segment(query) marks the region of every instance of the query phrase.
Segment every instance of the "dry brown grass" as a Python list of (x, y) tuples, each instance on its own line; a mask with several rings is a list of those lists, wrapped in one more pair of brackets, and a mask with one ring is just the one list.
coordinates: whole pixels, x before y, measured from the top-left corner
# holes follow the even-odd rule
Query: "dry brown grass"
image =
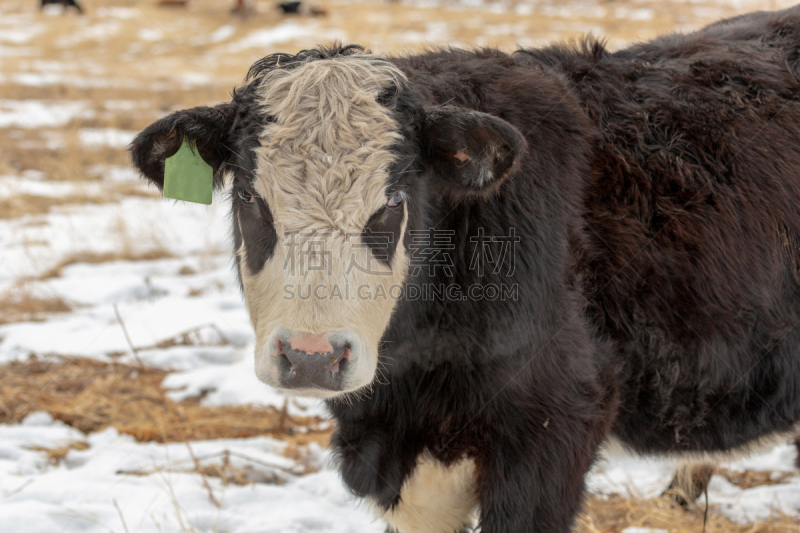
[(42, 215), (50, 212), (53, 208), (86, 204), (101, 205), (115, 202), (130, 197), (140, 197), (155, 198), (160, 197), (160, 193), (154, 188), (144, 186), (138, 183), (124, 183), (119, 183), (90, 186), (80, 193), (63, 194), (56, 196), (25, 193), (12, 193), (0, 203), (0, 219), (12, 219), (27, 215)]
[(797, 472), (779, 471), (762, 471), (746, 470), (740, 472), (717, 468), (714, 475), (718, 475), (723, 477), (731, 483), (743, 489), (747, 489), (758, 486), (763, 486), (776, 485), (784, 483), (789, 479), (797, 476)]
[(11, 141), (5, 138), (4, 143), (15, 147), (7, 153), (3, 152), (4, 163), (15, 173), (21, 173), (28, 170), (35, 170), (44, 172), (48, 179), (58, 181), (78, 181), (93, 182), (98, 181), (101, 177), (90, 174), (89, 169), (93, 166), (98, 164), (122, 166), (129, 166), (129, 160), (125, 150), (106, 147), (89, 150), (83, 148), (70, 139), (61, 147), (54, 149), (50, 149), (40, 143), (34, 141), (29, 144), (23, 144), (24, 141)]
[(314, 418), (292, 417), (273, 407), (236, 406), (220, 407), (204, 407), (197, 401), (175, 402), (168, 397), (160, 384), (167, 372), (154, 369), (143, 372), (137, 368), (121, 364), (110, 364), (83, 358), (67, 359), (43, 359), (33, 356), (28, 361), (0, 365), (0, 423), (17, 423), (33, 412), (46, 411), (56, 419), (86, 433), (112, 427), (141, 441), (172, 442), (226, 438), (239, 438), (268, 435), (301, 445), (313, 442), (326, 445), (331, 431), (328, 423)]
[(72, 254), (62, 259), (54, 266), (37, 277), (37, 279), (43, 280), (62, 276), (64, 268), (76, 264), (99, 264), (114, 261), (141, 261), (165, 259), (174, 257), (173, 253), (165, 248), (161, 247), (157, 247), (142, 251), (138, 251), (134, 250), (129, 247), (125, 247), (119, 251), (99, 253), (86, 251)]
[[(165, 259), (175, 257), (172, 252), (158, 245), (153, 248), (139, 252), (126, 245), (118, 251), (101, 253), (93, 252), (79, 252), (66, 256), (55, 265), (37, 277), (22, 279), (9, 289), (0, 294), (0, 324), (5, 324), (28, 321), (40, 321), (48, 319), (53, 314), (70, 312), (75, 308), (72, 304), (57, 294), (41, 294), (33, 289), (34, 282), (62, 276), (64, 269), (71, 265), (84, 263), (89, 264), (99, 264), (114, 261), (141, 261)], [(172, 344), (183, 342), (179, 340)]]
[(40, 451), (45, 453), (49, 463), (56, 466), (60, 464), (62, 460), (66, 457), (71, 450), (79, 450), (81, 451), (89, 449), (89, 444), (84, 441), (72, 441), (66, 445), (53, 448), (48, 448), (34, 445), (27, 448), (34, 451)]
[(0, 324), (5, 324), (26, 321), (38, 321), (45, 320), (50, 315), (56, 313), (65, 313), (72, 310), (72, 306), (59, 296), (42, 296), (33, 294), (27, 285), (23, 284), (15, 287), (0, 295)]
[[(287, 21), (275, 10), (243, 20), (228, 15), (232, 0), (205, 0), (185, 9), (160, 9), (155, 1), (93, 0), (86, 17), (38, 17), (48, 28), (24, 46), (36, 47), (37, 57), (3, 57), (0, 97), (9, 100), (85, 101), (92, 115), (55, 128), (0, 128), (0, 175), (39, 169), (50, 180), (86, 181), (93, 192), (55, 199), (29, 195), (13, 196), (0, 205), (0, 219), (46, 213), (58, 205), (112, 202), (129, 195), (158, 195), (127, 183), (94, 191), (102, 178), (89, 170), (96, 165), (128, 166), (127, 152), (121, 148), (81, 146), (76, 132), (81, 128), (113, 128), (137, 132), (166, 112), (226, 100), (233, 85), (240, 82), (251, 62), (276, 50), (290, 52), (332, 39), (331, 30), (378, 52), (403, 52), (440, 44), (500, 46), (508, 51), (522, 45), (571, 38), (590, 31), (610, 37), (611, 48), (673, 30), (695, 28), (723, 16), (731, 16), (752, 8), (752, 4), (709, 0), (705, 2), (665, 2), (661, 0), (601, 0), (591, 6), (606, 9), (607, 16), (594, 16), (591, 9), (580, 9), (565, 17), (558, 9), (576, 3), (571, 0), (543, 0), (535, 4), (554, 7), (552, 12), (525, 15), (468, 8), (422, 7), (379, 1), (353, 3), (313, 1), (328, 10), (329, 17), (315, 20), (314, 36), (229, 54), (224, 48), (254, 31), (264, 30)], [(0, 422), (16, 422), (32, 411), (43, 410), (85, 432), (112, 426), (141, 440), (172, 441), (269, 434), (291, 443), (285, 453), (302, 462), (308, 441), (326, 444), (330, 430), (318, 420), (287, 417), (275, 409), (245, 407), (205, 408), (198, 401), (172, 402), (159, 385), (165, 374), (152, 369), (145, 373), (129, 366), (85, 360), (32, 360), (0, 366)], [(703, 529), (702, 510), (684, 511), (666, 498), (639, 500), (615, 496), (608, 499), (589, 497), (575, 533), (616, 533), (631, 525), (663, 529), (673, 533), (700, 533)], [(50, 313), (69, 312), (71, 305), (58, 297), (36, 297), (25, 288), (0, 296), (0, 323), (42, 319)], [(76, 76), (111, 81), (107, 87), (81, 87), (61, 82), (40, 86), (14, 83), (13, 74), (31, 71), (31, 59), (41, 58), (74, 66)], [(164, 247), (140, 253), (129, 246), (116, 253), (83, 253), (69, 256), (42, 275), (42, 279), (61, 276), (64, 268), (75, 263), (100, 263), (118, 260), (153, 260), (172, 256)], [(122, 22), (111, 39), (89, 38), (67, 45), (63, 43), (95, 26), (104, 23), (94, 14), (104, 6), (125, 6), (146, 11), (146, 16)], [(711, 510), (707, 533), (800, 533), (796, 519), (778, 516), (761, 524), (743, 526), (732, 523)], [(220, 464), (202, 464), (197, 471), (228, 483), (281, 482), (247, 467), (237, 469), (222, 455)], [(725, 475), (742, 488), (785, 481), (767, 473), (749, 472)], [(191, 44), (198, 36), (209, 35), (225, 23), (237, 27), (234, 39), (217, 44)], [(214, 82), (188, 88), (179, 87), (182, 73), (208, 71)], [(41, 450), (55, 464), (86, 443), (77, 441), (66, 446)], [(655, 14), (650, 20), (616, 17), (618, 9), (652, 8)], [(138, 32), (158, 26), (171, 35), (164, 41), (142, 41)], [(109, 100), (136, 102), (136, 109), (120, 111), (106, 105)], [(437, 41), (430, 24), (447, 24), (447, 36)], [(789, 4), (767, 0), (757, 7), (770, 10)], [(47, 134), (64, 139), (57, 148), (47, 148)], [(34, 2), (27, 2), (14, 9), (35, 10)], [(83, 64), (102, 70), (98, 75), (82, 69)], [(308, 18), (291, 19), (297, 24), (307, 24)], [(25, 224), (40, 224), (33, 216)], [(84, 64), (73, 58), (88, 58)]]
[(223, 459), (222, 464), (210, 464), (201, 466), (198, 470), (205, 476), (220, 478), (224, 484), (245, 485), (255, 483), (284, 484), (286, 478), (275, 472), (265, 473), (249, 465), (240, 468), (232, 465)]
[(87, 195), (77, 195), (45, 196), (29, 194), (13, 194), (2, 203), (2, 208), (0, 208), (0, 219), (7, 219), (16, 218), (25, 215), (38, 215), (47, 213), (54, 207), (59, 206), (91, 203), (96, 204), (101, 204), (106, 202), (105, 198)]
[[(28, 360), (0, 366), (0, 423), (13, 423), (36, 411), (46, 411), (54, 417), (84, 432), (98, 431), (110, 426), (141, 441), (173, 442), (268, 435), (290, 443), (283, 454), (296, 460), (299, 468), (289, 471), (261, 467), (256, 460), (244, 456), (237, 467), (230, 460), (236, 453), (225, 450), (196, 464), (170, 468), (177, 471), (196, 472), (208, 477), (218, 477), (226, 484), (283, 483), (291, 476), (315, 471), (307, 460), (307, 445), (312, 442), (327, 446), (331, 429), (328, 422), (314, 418), (292, 417), (275, 408), (242, 406), (224, 407), (204, 407), (196, 400), (177, 403), (168, 398), (160, 384), (166, 372), (153, 369), (143, 372), (136, 368), (120, 364), (111, 364), (80, 358), (71, 361), (62, 359), (47, 360), (32, 357)], [(667, 497), (648, 499), (628, 498), (616, 495), (606, 498), (589, 495), (573, 533), (618, 533), (628, 527), (642, 527), (665, 530), (671, 533), (699, 533), (703, 531), (703, 506), (699, 504), (687, 511)], [(752, 524), (736, 524), (715, 511), (712, 506), (705, 529), (706, 533), (800, 533), (799, 519), (777, 514), (768, 520)], [(57, 465), (72, 450), (86, 450), (86, 443), (79, 440), (57, 448), (31, 447), (47, 454), (48, 461)], [(747, 486), (776, 483), (775, 479), (752, 473), (747, 475)], [(118, 473), (132, 475), (150, 475), (157, 471), (135, 470)]]
[[(506, 50), (557, 40), (573, 39), (591, 31), (608, 37), (611, 48), (678, 28), (689, 29), (751, 8), (773, 9), (788, 4), (790, 0), (747, 1), (733, 6), (722, 0), (709, 0), (695, 7), (694, 3), (653, 0), (601, 0), (590, 10), (574, 0), (543, 0), (530, 6), (526, 1), (510, 2), (508, 11), (447, 6), (448, 2), (434, 2), (424, 8), (379, 0), (352, 3), (317, 0), (310, 2), (329, 13), (325, 18), (283, 17), (277, 10), (261, 5), (259, 12), (245, 20), (229, 14), (231, 0), (206, 0), (182, 9), (164, 9), (155, 2), (135, 2), (131, 0), (94, 0), (84, 17), (34, 15), (34, 22), (47, 28), (22, 46), (36, 53), (4, 56), (0, 97), (5, 100), (82, 101), (88, 115), (60, 126), (38, 128), (0, 127), (0, 174), (19, 174), (27, 170), (43, 171), (47, 179), (94, 182), (102, 178), (89, 170), (96, 165), (128, 166), (129, 162), (125, 148), (82, 146), (77, 135), (81, 128), (112, 128), (137, 132), (165, 113), (198, 105), (209, 105), (227, 99), (233, 86), (241, 82), (250, 64), (261, 56), (280, 50), (290, 52), (339, 38), (364, 45), (380, 53), (410, 51), (438, 45), (497, 46)], [(229, 49), (247, 36), (287, 22), (308, 27), (312, 36), (306, 35), (264, 48)], [(53, 200), (38, 198), (16, 198), (16, 205), (0, 210), (0, 218), (11, 218), (30, 213), (47, 213)], [(20, 81), (15, 75), (58, 74), (62, 70), (34, 65), (40, 60), (63, 64), (65, 77), (40, 84)], [(227, 24), (235, 28), (235, 35), (218, 43), (202, 39)], [(125, 20), (99, 16), (99, 10), (110, 7), (131, 9), (132, 17)], [(62, 200), (66, 203), (99, 203), (93, 196), (76, 195)], [(9, 11), (36, 13), (33, 3), (21, 3)], [(182, 75), (204, 78), (208, 83), (184, 85)], [(107, 105), (114, 101), (134, 102), (133, 109), (122, 109)], [(103, 198), (111, 202), (138, 192), (131, 190)], [(642, 9), (652, 11), (645, 18), (623, 14)], [(533, 12), (514, 12), (514, 5), (537, 7)], [(159, 38), (142, 38), (143, 33), (164, 31)], [(107, 34), (91, 32), (103, 26), (115, 27)], [(53, 149), (52, 138), (61, 139)]]
[(770, 519), (750, 524), (737, 524), (710, 508), (704, 530), (704, 506), (699, 505), (694, 509), (688, 511), (675, 504), (669, 497), (646, 499), (628, 498), (616, 495), (606, 499), (596, 496), (590, 496), (585, 503), (584, 511), (578, 518), (574, 533), (618, 533), (627, 527), (639, 527), (665, 530), (670, 533), (748, 533), (800, 533), (800, 521), (795, 517), (775, 513)]
[[(218, 453), (204, 457), (202, 461), (196, 460), (191, 467), (185, 466), (158, 467), (151, 469), (119, 470), (118, 474), (141, 476), (151, 475), (157, 472), (169, 471), (173, 472), (196, 473), (202, 476), (219, 478), (223, 484), (246, 485), (254, 483), (284, 484), (293, 476), (310, 474), (320, 469), (310, 462), (307, 456), (297, 458), (289, 456), (297, 461), (293, 467), (287, 469), (273, 464), (266, 464), (254, 458), (226, 449)], [(246, 461), (242, 466), (237, 466), (231, 461), (231, 457)], [(49, 456), (54, 451), (43, 449)], [(211, 501), (216, 502), (215, 498)]]

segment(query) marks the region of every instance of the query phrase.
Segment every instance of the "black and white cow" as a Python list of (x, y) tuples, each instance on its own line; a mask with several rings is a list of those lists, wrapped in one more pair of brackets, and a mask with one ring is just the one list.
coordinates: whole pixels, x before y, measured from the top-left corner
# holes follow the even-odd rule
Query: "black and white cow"
[(800, 413), (800, 8), (724, 20), (693, 34), (668, 36), (610, 54), (596, 40), (517, 52), (444, 50), (400, 57), (378, 57), (353, 46), (271, 55), (255, 63), (231, 102), (177, 112), (149, 126), (132, 142), (132, 160), (145, 176), (161, 187), (165, 160), (188, 137), (215, 171), (216, 185), (232, 180), (232, 221), (237, 269), (256, 336), (255, 369), (260, 380), (279, 389), (325, 398), (337, 424), (332, 443), (347, 487), (373, 504), (393, 532), (460, 532), (476, 515), (483, 533), (568, 532), (584, 495), (584, 477), (603, 443), (612, 437), (633, 452), (664, 455), (711, 454), (744, 449), (775, 433), (793, 431)]

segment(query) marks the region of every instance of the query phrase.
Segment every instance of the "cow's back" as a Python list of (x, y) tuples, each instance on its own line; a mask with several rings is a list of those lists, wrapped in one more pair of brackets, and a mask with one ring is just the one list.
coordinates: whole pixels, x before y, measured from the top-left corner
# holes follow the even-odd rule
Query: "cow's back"
[(798, 417), (800, 386), (800, 173), (800, 87), (798, 61), (800, 46), (800, 9), (770, 14), (759, 13), (719, 23), (689, 36), (670, 36), (613, 54), (595, 55), (590, 66), (572, 70), (572, 81), (598, 129), (586, 199), (587, 248), (581, 251), (581, 273), (593, 320), (619, 346), (623, 394), (616, 432), (630, 445), (643, 450), (724, 449), (744, 443), (768, 430), (787, 430)]

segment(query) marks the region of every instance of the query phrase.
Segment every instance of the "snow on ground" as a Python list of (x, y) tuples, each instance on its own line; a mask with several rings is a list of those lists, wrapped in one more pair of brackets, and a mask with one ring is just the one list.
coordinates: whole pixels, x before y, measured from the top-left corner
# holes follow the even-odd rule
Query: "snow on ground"
[[(35, 276), (52, 268), (59, 258), (82, 252), (111, 253), (120, 252), (120, 246), (159, 252), (162, 243), (164, 259), (148, 261), (113, 261), (96, 264), (77, 264), (65, 267), (60, 276), (26, 283), (29, 294), (41, 297), (59, 296), (76, 307), (73, 312), (54, 316), (43, 322), (22, 322), (5, 325), (0, 332), (0, 363), (27, 358), (30, 353), (91, 357), (106, 361), (135, 362), (115, 312), (121, 314), (131, 341), (147, 365), (180, 371), (166, 381), (183, 390), (181, 398), (196, 395), (201, 390), (216, 390), (203, 401), (213, 404), (255, 403), (281, 406), (284, 398), (256, 380), (253, 370), (253, 333), (232, 268), (224, 193), (209, 207), (150, 198), (131, 198), (120, 203), (62, 208), (42, 218), (46, 222), (30, 225), (27, 218), (0, 221), (0, 288), (10, 288), (18, 278)], [(201, 346), (156, 348), (159, 343), (196, 329), (222, 338), (224, 345), (205, 342)], [(323, 413), (316, 401), (296, 400), (291, 404), (298, 414)], [(36, 181), (24, 181), (26, 188)], [(118, 353), (128, 354), (116, 359)]]
[[(133, 199), (117, 204), (58, 210), (43, 217), (46, 223), (26, 227), (25, 220), (0, 221), (2, 276), (7, 283), (23, 274), (13, 263), (22, 257), (22, 243), (36, 238), (44, 249), (71, 252), (79, 250), (116, 251), (119, 236), (113, 222), (121, 217), (140, 232), (157, 229), (175, 257), (146, 261), (114, 261), (98, 264), (74, 264), (63, 269), (62, 275), (29, 284), (35, 294), (60, 296), (77, 306), (73, 312), (50, 317), (47, 321), (9, 324), (0, 329), (0, 362), (26, 359), (30, 353), (90, 357), (111, 362), (113, 354), (125, 353), (117, 361), (135, 362), (114, 311), (116, 305), (132, 340), (146, 365), (175, 370), (163, 383), (177, 401), (209, 391), (202, 401), (205, 405), (256, 404), (282, 406), (284, 397), (257, 381), (253, 372), (253, 334), (231, 266), (223, 194), (209, 208), (152, 198)], [(0, 507), (0, 531), (122, 531), (120, 512), (135, 531), (178, 531), (181, 520), (200, 531), (257, 532), (278, 531), (365, 532), (382, 530), (365, 509), (349, 498), (336, 473), (330, 467), (309, 476), (287, 478), (286, 484), (222, 485), (216, 477), (208, 482), (222, 501), (221, 510), (211, 505), (199, 475), (187, 473), (185, 445), (141, 444), (112, 430), (84, 436), (41, 413), (16, 426), (0, 426)], [(790, 514), (800, 514), (800, 477), (793, 476), (786, 483), (743, 490), (715, 476), (708, 491), (711, 505), (734, 520), (747, 521), (768, 517), (775, 509)], [(589, 478), (589, 487), (597, 494), (627, 494), (642, 497), (657, 496), (668, 484), (677, 462), (615, 457), (600, 462)], [(278, 452), (281, 442), (264, 438), (192, 443), (195, 455), (215, 460), (224, 449), (289, 469), (293, 468)], [(793, 471), (794, 448), (783, 444), (762, 454), (726, 466), (732, 470)], [(43, 453), (28, 449), (33, 445), (52, 449), (72, 441), (88, 441), (89, 449), (70, 451), (62, 465), (48, 465)], [(325, 416), (321, 405), (311, 400), (290, 402), (291, 414)], [(191, 330), (199, 337), (196, 345), (159, 348), (155, 345)], [(27, 262), (30, 274), (53, 267), (42, 257)], [(65, 244), (87, 227), (92, 227), (92, 239)], [(149, 476), (119, 474), (122, 470), (160, 471)], [(325, 453), (318, 452), (317, 463), (325, 464)]]
[[(785, 473), (790, 474), (785, 483), (742, 489), (720, 476), (712, 476), (708, 491), (710, 506), (736, 522), (749, 523), (768, 518), (776, 511), (791, 515), (800, 515), (800, 478), (793, 464), (797, 455), (796, 447), (786, 442), (747, 457), (729, 462), (722, 462), (719, 466), (734, 472), (743, 472), (747, 470), (773, 472), (773, 477)], [(660, 495), (670, 482), (680, 461), (620, 455), (615, 455), (601, 459), (592, 471), (587, 481), (589, 489), (596, 494), (602, 495), (619, 494), (642, 498), (651, 498)]]
[(105, 146), (122, 149), (126, 147), (130, 144), (137, 132), (131, 131), (126, 131), (113, 128), (84, 128), (79, 131), (79, 139), (84, 145), (91, 146)]
[(6, 127), (13, 126), (25, 128), (34, 128), (46, 126), (62, 126), (74, 118), (87, 116), (91, 113), (86, 110), (86, 104), (80, 101), (66, 102), (51, 102), (32, 100), (15, 101), (3, 99), (0, 103), (0, 127)]
[[(41, 223), (41, 219), (28, 216), (4, 221), (0, 241), (4, 260), (0, 266), (0, 284), (25, 276), (34, 276), (48, 270), (64, 256), (84, 251), (102, 253), (122, 251), (123, 247), (145, 252), (164, 248), (177, 257), (161, 267), (169, 271), (185, 257), (210, 250), (219, 255), (226, 237), (229, 230), (226, 224), (227, 211), (215, 204), (208, 208), (198, 205), (184, 204), (170, 205), (174, 202), (157, 202), (150, 198), (130, 197), (121, 202), (69, 205), (57, 209), (45, 218), (46, 223)], [(89, 191), (102, 196), (103, 185), (87, 181), (77, 183)]]
[[(313, 531), (336, 533), (378, 533), (384, 530), (345, 490), (334, 471), (327, 469), (300, 477), (295, 463), (279, 454), (286, 444), (267, 437), (191, 442), (191, 452), (203, 465), (222, 464), (223, 455), (227, 452), (231, 466), (250, 469), (254, 477), (273, 481), (245, 485), (223, 484), (216, 478), (206, 478), (211, 490), (221, 507), (212, 504), (200, 474), (186, 472), (193, 469), (193, 461), (186, 444), (142, 444), (111, 429), (85, 436), (44, 413), (33, 413), (18, 425), (0, 427), (0, 531), (32, 533), (52, 533), (58, 531), (81, 531), (87, 533), (205, 531), (248, 533), (302, 533)], [(42, 452), (31, 450), (31, 446), (56, 447), (84, 441), (89, 447), (74, 450), (58, 465), (49, 464)], [(322, 466), (328, 459), (325, 451), (315, 448), (310, 459), (315, 466)]]
[[(47, 316), (46, 320), (0, 325), (0, 364), (25, 359), (33, 353), (132, 363), (135, 360), (117, 316), (119, 314), (141, 359), (148, 365), (173, 371), (162, 382), (176, 401), (203, 395), (201, 402), (209, 406), (249, 404), (283, 406), (284, 398), (253, 376), (253, 334), (231, 265), (226, 192), (216, 195), (211, 207), (168, 201), (136, 193), (122, 198), (112, 196), (119, 186), (146, 188), (131, 169), (103, 161), (87, 168), (85, 180), (57, 181), (37, 167), (15, 173), (0, 166), (0, 202), (23, 194), (47, 199), (91, 195), (93, 201), (56, 206), (50, 212), (0, 220), (0, 295), (21, 285), (33, 297), (60, 297), (72, 306), (72, 312)], [(211, 68), (225, 63), (226, 57), (256, 57), (298, 41), (319, 42), (381, 28), (396, 14), (403, 30), (384, 37), (383, 45), (453, 43), (490, 44), (510, 35), (516, 43), (532, 39), (531, 20), (523, 24), (516, 19), (533, 16), (553, 18), (547, 31), (595, 31), (600, 17), (646, 23), (661, 14), (643, 4), (600, 6), (589, 1), (517, 3), (515, 14), (495, 23), (486, 21), (505, 10), (501, 3), (460, 0), (442, 21), (409, 15), (410, 23), (397, 14), (374, 13), (368, 23), (346, 31), (323, 20), (291, 19), (259, 27), (226, 18), (215, 20), (211, 31), (197, 31), (176, 48), (167, 36), (175, 32), (152, 22), (140, 8), (100, 6), (82, 20), (8, 12), (10, 4), (0, 5), (0, 57), (18, 60), (17, 70), (0, 67), (0, 84), (15, 84), (43, 93), (49, 86), (80, 90), (51, 96), (0, 98), (0, 133), (28, 136), (51, 150), (61, 147), (74, 131), (77, 147), (93, 155), (104, 149), (122, 150), (136, 132), (132, 121), (103, 123), (107, 114), (128, 118), (164, 115), (173, 104), (147, 102), (151, 91), (108, 94), (99, 103), (74, 98), (82, 89), (122, 86), (124, 89), (191, 90), (221, 82), (228, 91), (228, 79)], [(192, 452), (202, 464), (220, 464), (226, 450), (234, 465), (251, 470), (271, 482), (223, 486), (218, 478), (207, 478), (212, 492), (222, 505), (213, 506), (185, 444), (140, 443), (111, 429), (86, 436), (43, 413), (32, 414), (20, 425), (0, 425), (0, 531), (52, 532), (54, 531), (372, 532), (384, 531), (363, 505), (349, 497), (324, 450), (312, 449), (309, 461), (321, 471), (303, 476), (297, 475), (300, 465), (281, 454), (286, 443), (269, 438), (200, 441), (191, 443)], [(776, 511), (800, 515), (800, 476), (791, 475), (781, 484), (743, 489), (715, 476), (708, 490), (711, 507), (738, 521), (752, 521)], [(589, 489), (599, 495), (615, 494), (649, 497), (662, 493), (678, 463), (650, 458), (606, 457), (591, 471)], [(82, 52), (57, 59), (41, 56), (46, 43), (36, 39), (54, 28), (74, 24), (80, 29), (56, 39), (59, 48), (68, 51), (88, 41), (110, 46), (129, 23), (146, 24), (127, 34), (124, 54), (141, 54), (134, 63), (146, 65), (134, 75), (114, 70), (118, 60), (107, 64), (87, 60), (94, 55)], [(784, 444), (724, 466), (731, 471), (793, 472), (794, 448)], [(68, 256), (108, 254), (110, 259), (98, 264), (77, 263), (63, 268), (59, 275), (40, 278)], [(289, 409), (292, 415), (326, 416), (322, 404), (313, 400), (291, 400)], [(60, 464), (50, 464), (43, 449), (86, 442), (71, 450)], [(195, 336), (196, 343), (171, 346), (163, 341), (187, 334)], [(465, 12), (472, 5), (486, 7), (487, 20)], [(133, 261), (124, 258), (149, 253), (150, 260)], [(662, 533), (629, 527), (623, 533)], [(755, 7), (752, 0), (737, 0), (743, 9)], [(184, 69), (198, 67), (208, 68), (213, 75)], [(371, 33), (360, 42), (381, 42)], [(240, 80), (250, 59), (234, 74)], [(163, 65), (182, 64), (176, 73)], [(466, 17), (460, 27), (450, 17)], [(207, 47), (200, 57), (191, 47)], [(171, 45), (178, 58), (167, 57)]]
[(227, 51), (233, 53), (239, 52), (249, 48), (260, 48), (262, 49), (300, 37), (310, 36), (314, 33), (307, 25), (302, 25), (292, 22), (287, 22), (276, 27), (264, 30), (258, 30), (251, 33), (239, 41), (229, 46)]

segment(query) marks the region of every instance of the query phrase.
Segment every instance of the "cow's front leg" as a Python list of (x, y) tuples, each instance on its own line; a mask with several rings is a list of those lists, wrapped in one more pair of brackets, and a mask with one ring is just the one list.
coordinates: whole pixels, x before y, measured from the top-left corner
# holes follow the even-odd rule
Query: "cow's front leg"
[(525, 439), (525, 435), (532, 436), (531, 427), (526, 431), (516, 427), (503, 438), (498, 437), (488, 454), (479, 462), (478, 483), (481, 533), (568, 533), (582, 502), (585, 488), (584, 478), (593, 461), (600, 436), (584, 423), (566, 419), (560, 422), (546, 418), (538, 423), (533, 438)]

